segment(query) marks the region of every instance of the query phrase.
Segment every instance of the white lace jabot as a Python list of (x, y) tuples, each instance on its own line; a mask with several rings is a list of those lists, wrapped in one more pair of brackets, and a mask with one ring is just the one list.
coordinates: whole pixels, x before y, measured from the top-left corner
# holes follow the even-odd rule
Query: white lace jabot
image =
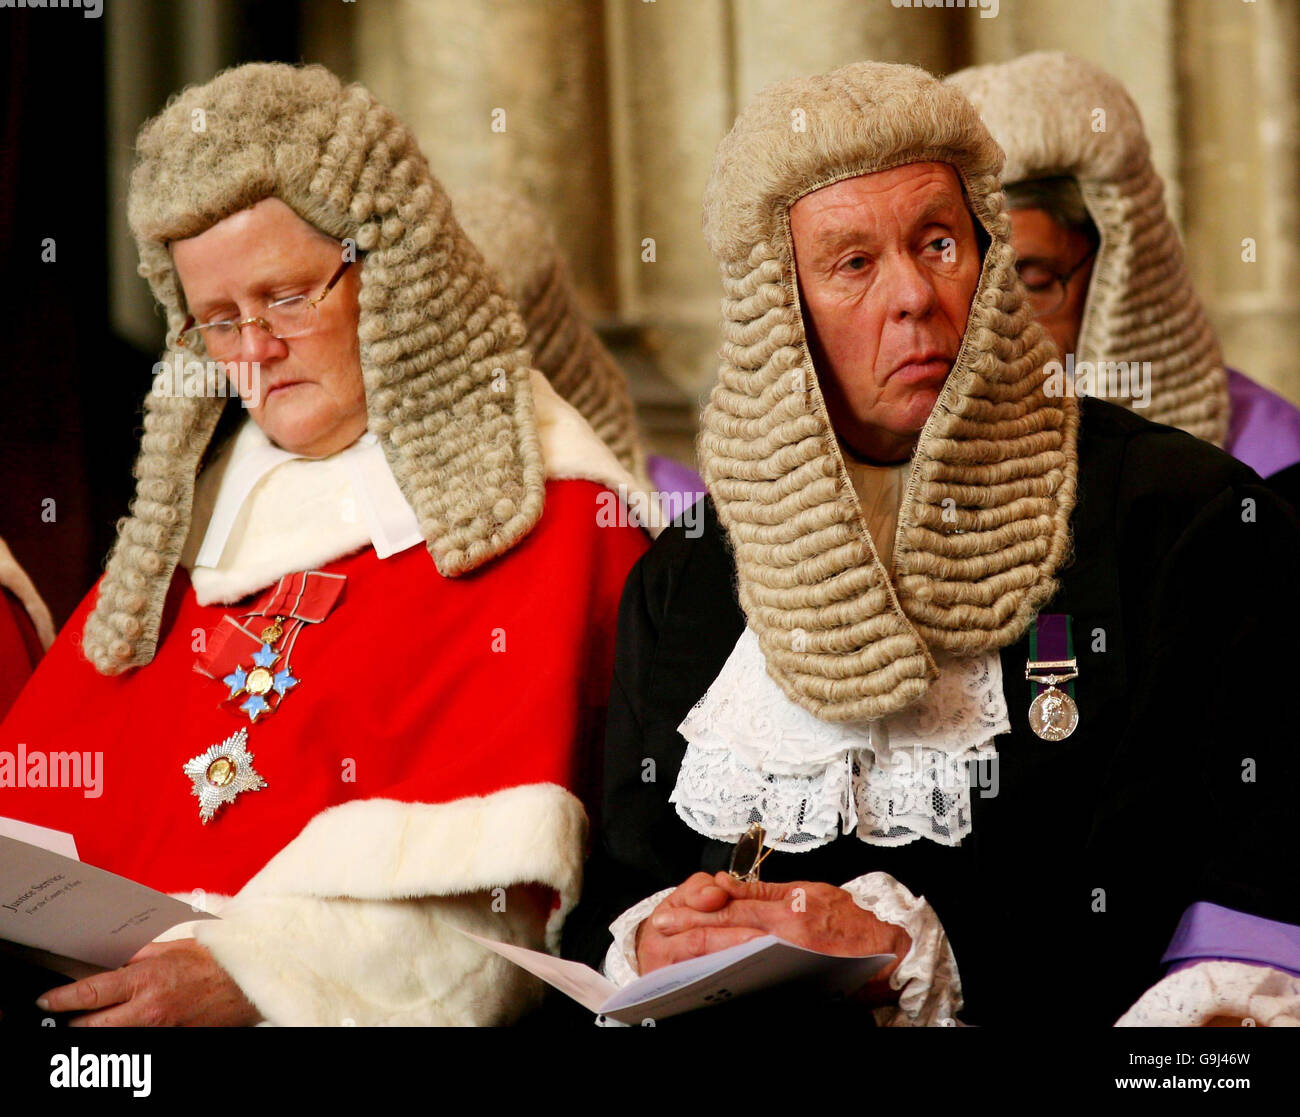
[(714, 682), (678, 727), (688, 745), (671, 799), (684, 822), (704, 835), (733, 842), (755, 821), (763, 823), (772, 847), (790, 851), (813, 849), (851, 831), (870, 845), (904, 845), (922, 837), (952, 847), (971, 831), (969, 760), (996, 758), (993, 736), (1010, 730), (998, 652), (965, 659), (936, 657), (940, 676), (919, 702), (891, 716), (865, 723), (825, 723), (789, 700), (767, 673), (756, 634), (747, 627)]

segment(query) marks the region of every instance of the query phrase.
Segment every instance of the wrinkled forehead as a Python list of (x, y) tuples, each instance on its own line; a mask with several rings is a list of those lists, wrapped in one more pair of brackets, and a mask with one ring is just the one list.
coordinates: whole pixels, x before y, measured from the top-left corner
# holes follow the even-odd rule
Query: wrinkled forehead
[(815, 213), (847, 218), (869, 219), (888, 212), (915, 218), (957, 208), (972, 212), (961, 177), (955, 167), (947, 163), (926, 161), (906, 163), (885, 169), (859, 174), (851, 174), (812, 184), (792, 200), (788, 208), (791, 217)]
[(942, 226), (955, 234), (968, 223), (978, 232), (984, 229), (970, 202), (956, 167), (944, 162), (910, 162), (882, 170), (847, 176), (810, 187), (790, 204), (786, 215), (792, 246), (802, 252), (836, 251), (843, 242), (909, 237), (926, 226)]
[(189, 304), (206, 296), (209, 284), (220, 286), (236, 279), (255, 283), (266, 279), (315, 274), (341, 256), (341, 243), (299, 215), (294, 209), (275, 196), (270, 196), (228, 215), (199, 232), (167, 242), (166, 247), (177, 279), (182, 303)]

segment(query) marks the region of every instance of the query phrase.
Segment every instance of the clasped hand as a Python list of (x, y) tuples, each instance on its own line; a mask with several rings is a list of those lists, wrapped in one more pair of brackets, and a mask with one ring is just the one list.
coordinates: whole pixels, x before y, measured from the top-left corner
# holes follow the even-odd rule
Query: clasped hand
[(701, 872), (693, 875), (660, 903), (638, 929), (636, 947), (639, 970), (643, 975), (670, 964), (721, 950), (770, 934), (797, 945), (834, 955), (855, 956), (893, 952), (897, 959), (875, 974), (859, 994), (863, 1000), (872, 1005), (897, 1002), (897, 991), (889, 988), (888, 979), (911, 948), (911, 939), (901, 927), (881, 921), (874, 914), (858, 906), (847, 890), (824, 883), (801, 881), (786, 883), (740, 882), (724, 871), (713, 875)]

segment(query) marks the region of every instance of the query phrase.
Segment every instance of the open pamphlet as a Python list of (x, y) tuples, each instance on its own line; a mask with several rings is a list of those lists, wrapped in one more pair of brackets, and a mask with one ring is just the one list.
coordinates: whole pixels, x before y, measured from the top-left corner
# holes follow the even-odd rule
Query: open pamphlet
[(730, 948), (658, 969), (620, 988), (589, 966), (461, 931), (469, 937), (545, 981), (595, 1013), (621, 1023), (637, 1025), (674, 1016), (782, 984), (799, 981), (829, 993), (847, 993), (861, 987), (872, 975), (896, 958), (893, 954), (849, 957), (820, 953), (768, 935)]
[(215, 917), (158, 891), (78, 860), (71, 835), (0, 818), (0, 944), (4, 953), (76, 978), (124, 964), (142, 947), (176, 924)]

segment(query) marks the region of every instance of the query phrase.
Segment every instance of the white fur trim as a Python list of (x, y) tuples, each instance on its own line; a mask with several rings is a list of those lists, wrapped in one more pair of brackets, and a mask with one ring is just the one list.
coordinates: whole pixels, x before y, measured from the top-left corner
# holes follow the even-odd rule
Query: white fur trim
[[(559, 786), (540, 783), (438, 805), (359, 799), (321, 812), (232, 899), (211, 896), (205, 906), (221, 918), (172, 929), (167, 938), (191, 934), (209, 949), (268, 1021), (283, 1025), (378, 1024), (494, 1024), (512, 1020), (537, 1000), (541, 986), (521, 970), (462, 936), (455, 927), (527, 947), (557, 951), (562, 923), (579, 896), (587, 819), (579, 800)], [(501, 890), (531, 882), (555, 889), (561, 902), (546, 921), (525, 904), (500, 906)]]
[(443, 804), (406, 803), (384, 799), (358, 799), (320, 812), (246, 884), (237, 897), (289, 894), (322, 897), (347, 896), (364, 899), (401, 899), (430, 895), (448, 895), (513, 884), (542, 883), (558, 891), (562, 906), (552, 921), (553, 945), (558, 946), (559, 924), (576, 901), (580, 887), (587, 822), (580, 800), (556, 784), (534, 784), (507, 789), (482, 797), (467, 797)]
[[(537, 1002), (542, 986), (523, 971), (467, 939), (456, 928), (530, 948), (557, 951), (561, 925), (578, 897), (586, 831), (586, 815), (576, 797), (556, 785), (529, 785), (445, 804), (407, 804), (389, 800), (358, 800), (322, 811), (234, 897), (203, 893), (203, 908), (220, 919), (179, 924), (154, 941), (194, 937), (211, 951), (269, 1023), (284, 1025), (453, 1025), (506, 1023)], [(548, 885), (560, 895), (560, 904), (546, 922), (528, 905), (502, 906), (500, 889), (527, 882)], [(177, 892), (171, 895), (188, 904), (198, 892)]]
[(482, 892), (467, 895), (386, 901), (275, 896), (231, 900), (222, 919), (196, 925), (196, 935), (269, 1023), (285, 1026), (492, 1025), (512, 1022), (541, 999), (542, 984), (526, 972), (463, 936), (456, 927), (532, 949), (541, 949), (541, 921), (512, 907), (498, 914), (491, 910), (492, 897)]

